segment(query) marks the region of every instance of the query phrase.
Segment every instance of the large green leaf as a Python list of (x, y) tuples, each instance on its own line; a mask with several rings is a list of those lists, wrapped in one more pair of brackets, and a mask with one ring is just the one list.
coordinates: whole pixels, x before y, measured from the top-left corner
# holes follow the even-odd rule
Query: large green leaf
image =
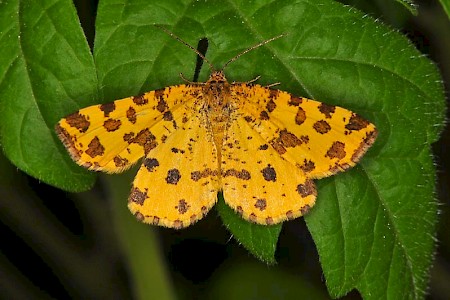
[[(189, 78), (194, 72), (195, 54), (184, 46), (153, 27), (152, 24), (162, 24), (194, 46), (203, 36), (209, 39), (208, 59), (218, 68), (231, 57), (258, 42), (282, 33), (288, 33), (287, 37), (247, 54), (228, 67), (226, 74), (230, 80), (247, 81), (261, 74), (261, 83), (281, 82), (280, 89), (353, 109), (375, 123), (380, 133), (377, 142), (358, 167), (345, 174), (320, 182), (318, 204), (306, 220), (317, 246), (330, 293), (336, 298), (356, 287), (367, 298), (390, 297), (404, 297), (421, 298), (425, 291), (434, 245), (433, 239), (437, 212), (433, 196), (434, 172), (429, 145), (437, 139), (442, 127), (444, 107), (442, 87), (435, 66), (418, 52), (404, 37), (361, 13), (330, 1), (232, 1), (225, 4), (221, 1), (166, 1), (163, 5), (158, 2), (134, 1), (132, 5), (119, 1), (103, 1), (99, 9), (95, 50), (95, 55), (103, 94), (108, 100), (183, 82), (177, 75), (181, 72)], [(255, 243), (269, 249), (274, 240), (271, 234), (261, 235), (241, 234), (252, 231), (252, 225), (243, 226), (238, 219), (232, 221), (227, 214), (224, 218), (229, 229), (250, 250)], [(204, 69), (199, 79), (205, 80), (210, 70)]]
[(0, 42), (2, 53), (0, 57), (0, 138), (4, 153), (18, 168), (43, 181), (73, 191), (80, 191), (89, 188), (93, 182), (93, 177), (73, 163), (63, 150), (62, 144), (55, 137), (54, 126), (60, 117), (96, 100), (97, 81), (92, 57), (81, 29), (72, 3), (68, 0), (48, 0), (26, 1), (13, 0), (0, 2)]
[[(319, 194), (316, 205), (305, 219), (316, 244), (330, 294), (336, 298), (356, 287), (365, 298), (423, 298), (433, 251), (437, 210), (434, 198), (434, 169), (429, 145), (438, 139), (443, 124), (444, 104), (441, 80), (434, 65), (424, 57), (401, 35), (358, 11), (329, 0), (313, 1), (300, 0), (262, 1), (122, 1), (100, 1), (98, 13), (94, 53), (100, 98), (104, 102), (183, 82), (178, 74), (182, 72), (188, 78), (193, 78), (196, 54), (152, 25), (160, 23), (194, 46), (205, 36), (209, 41), (208, 58), (218, 68), (231, 57), (256, 43), (282, 33), (288, 35), (240, 58), (225, 70), (230, 81), (246, 81), (261, 75), (260, 84), (280, 83), (279, 88), (293, 93), (351, 109), (375, 123), (379, 130), (379, 139), (357, 167), (345, 173), (318, 182)], [(66, 30), (53, 30), (54, 35), (24, 35), (32, 27), (49, 33), (63, 15), (68, 15), (69, 25), (75, 19), (73, 8), (64, 1), (59, 1), (67, 6), (59, 12), (59, 19), (53, 18), (49, 12), (55, 5), (41, 5), (47, 9), (27, 9), (28, 5), (1, 4), (9, 11), (23, 17), (12, 23), (11, 34), (7, 34), (10, 22), (0, 21), (2, 29), (1, 41), (7, 41), (11, 52), (1, 58), (0, 110), (8, 118), (1, 123), (0, 131), (5, 152), (18, 167), (41, 179), (65, 188), (77, 189), (81, 185), (71, 184), (80, 178), (78, 171), (60, 158), (61, 169), (48, 168), (54, 163), (42, 159), (42, 153), (32, 151), (24, 164), (15, 152), (43, 147), (50, 153), (60, 145), (51, 130), (54, 123), (71, 110), (97, 102), (95, 80), (85, 41), (80, 41), (80, 29)], [(273, 249), (273, 232), (262, 234), (241, 234), (251, 231), (252, 224), (241, 223), (237, 216), (224, 217), (227, 226), (243, 245), (269, 262), (274, 252), (254, 251), (252, 245)], [(25, 12), (45, 11), (50, 16), (43, 19), (54, 22), (37, 26), (25, 22)], [(46, 61), (49, 57), (59, 72), (30, 63)], [(68, 43), (48, 43), (49, 36), (60, 37)], [(199, 79), (205, 81), (210, 70), (203, 68)], [(51, 156), (57, 162), (58, 157), (67, 157), (64, 151)], [(14, 73), (13, 63), (20, 62), (22, 67)], [(54, 76), (61, 71), (70, 78)], [(11, 99), (21, 99), (22, 107)], [(46, 137), (33, 144), (33, 138)], [(58, 79), (57, 84), (44, 77)], [(31, 165), (42, 172), (32, 172)], [(30, 112), (40, 118), (29, 118)], [(62, 183), (51, 178), (57, 178), (66, 180)], [(59, 53), (69, 53), (63, 59)], [(52, 49), (41, 45), (55, 45)], [(23, 128), (37, 131), (29, 133)]]

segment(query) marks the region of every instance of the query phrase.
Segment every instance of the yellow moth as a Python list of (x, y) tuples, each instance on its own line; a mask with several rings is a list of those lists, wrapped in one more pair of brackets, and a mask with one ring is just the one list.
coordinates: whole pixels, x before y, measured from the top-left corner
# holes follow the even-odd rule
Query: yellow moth
[(108, 103), (84, 108), (60, 120), (56, 126), (56, 132), (73, 159), (78, 164), (90, 170), (116, 173), (125, 170), (143, 158), (141, 166), (134, 180), (128, 202), (129, 209), (142, 222), (176, 228), (186, 227), (205, 216), (217, 200), (217, 192), (222, 191), (226, 203), (245, 219), (254, 223), (271, 225), (303, 215), (314, 205), (317, 193), (313, 180), (329, 176), (354, 166), (376, 139), (377, 131), (374, 125), (353, 112), (343, 108), (292, 95), (286, 92), (250, 82), (231, 83), (226, 80), (223, 70), (228, 64), (242, 55), (279, 37), (272, 38), (248, 49), (227, 62), (218, 72), (207, 59), (194, 48), (164, 29), (170, 35), (192, 49), (210, 65), (211, 75), (205, 83), (192, 82), (168, 87)]

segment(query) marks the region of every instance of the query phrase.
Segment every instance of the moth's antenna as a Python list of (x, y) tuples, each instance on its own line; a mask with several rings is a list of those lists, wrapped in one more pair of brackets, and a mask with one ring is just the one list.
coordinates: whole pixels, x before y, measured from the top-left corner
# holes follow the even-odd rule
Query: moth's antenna
[(165, 27), (158, 25), (155, 24), (154, 26), (160, 29), (168, 34), (168, 35), (177, 40), (183, 44), (188, 47), (192, 50), (208, 64), (212, 72), (216, 70), (215, 69), (211, 62), (200, 52), (195, 48), (167, 29)]
[(227, 63), (225, 63), (221, 70), (223, 71), (227, 65), (228, 65), (236, 60), (241, 56), (257, 48), (262, 46), (279, 38), (283, 37), (287, 35), (288, 34), (284, 33), (277, 36), (271, 38), (267, 40), (261, 42), (245, 50), (229, 60)]

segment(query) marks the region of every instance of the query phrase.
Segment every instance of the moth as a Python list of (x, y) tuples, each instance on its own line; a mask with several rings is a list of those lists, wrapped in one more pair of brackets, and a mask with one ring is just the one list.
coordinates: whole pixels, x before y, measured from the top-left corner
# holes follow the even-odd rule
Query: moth
[(216, 70), (204, 55), (166, 29), (160, 28), (190, 48), (210, 66), (211, 74), (207, 82), (191, 82), (185, 79), (186, 83), (167, 87), (108, 103), (83, 108), (60, 120), (56, 125), (56, 132), (74, 161), (81, 166), (90, 170), (116, 173), (124, 171), (141, 159), (141, 165), (133, 182), (128, 202), (129, 210), (142, 222), (179, 229), (190, 225), (204, 217), (217, 201), (217, 192), (222, 191), (226, 203), (243, 218), (253, 223), (269, 225), (296, 218), (307, 213), (314, 204), (317, 194), (314, 180), (330, 176), (354, 166), (374, 142), (377, 135), (377, 129), (373, 124), (352, 111), (337, 106), (329, 105), (255, 83), (256, 79), (248, 82), (229, 82), (224, 75), (224, 68), (244, 54), (283, 36), (276, 36), (247, 49), (229, 60), (220, 70)]

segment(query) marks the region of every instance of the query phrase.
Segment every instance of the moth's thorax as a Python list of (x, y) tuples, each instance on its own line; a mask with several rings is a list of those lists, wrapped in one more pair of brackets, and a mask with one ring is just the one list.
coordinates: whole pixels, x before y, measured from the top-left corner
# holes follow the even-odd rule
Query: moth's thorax
[(230, 89), (230, 85), (226, 79), (222, 71), (213, 71), (208, 80), (204, 85), (204, 93), (206, 97), (207, 104), (212, 108), (219, 109), (227, 104), (227, 102), (229, 99)]
[(231, 108), (230, 85), (226, 79), (222, 71), (214, 71), (210, 76), (209, 80), (204, 84), (203, 89), (204, 99), (205, 103), (205, 107), (208, 118), (213, 126), (216, 124), (220, 126), (217, 129), (221, 128), (220, 124), (216, 123), (223, 123), (228, 121)]

